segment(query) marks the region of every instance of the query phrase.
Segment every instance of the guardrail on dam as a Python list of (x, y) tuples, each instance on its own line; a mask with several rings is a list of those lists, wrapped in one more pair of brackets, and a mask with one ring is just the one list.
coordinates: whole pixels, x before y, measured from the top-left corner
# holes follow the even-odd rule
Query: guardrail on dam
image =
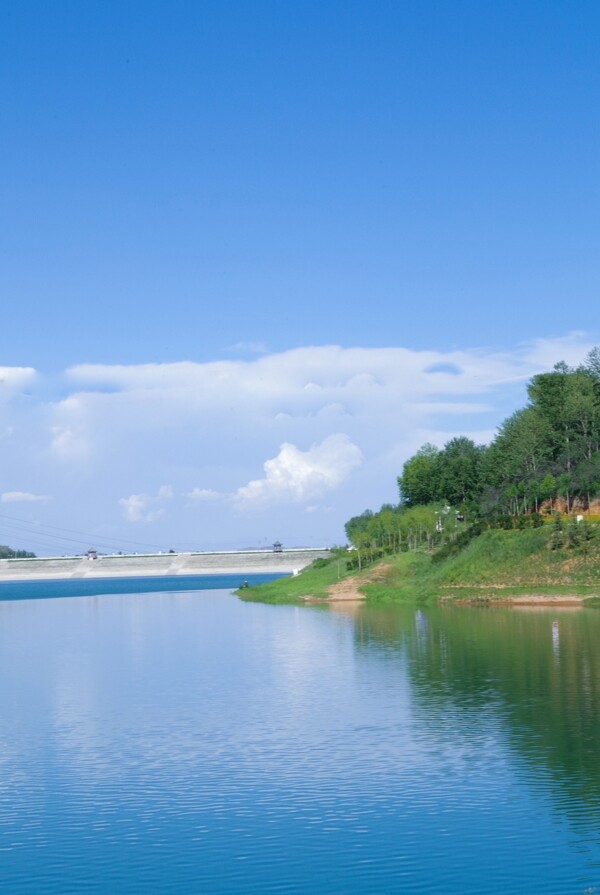
[(330, 556), (327, 548), (297, 548), (275, 552), (271, 550), (154, 554), (100, 555), (94, 559), (79, 556), (25, 559), (0, 559), (0, 580), (39, 579), (67, 579), (115, 577), (141, 577), (185, 575), (275, 573), (291, 574), (307, 566), (315, 559)]

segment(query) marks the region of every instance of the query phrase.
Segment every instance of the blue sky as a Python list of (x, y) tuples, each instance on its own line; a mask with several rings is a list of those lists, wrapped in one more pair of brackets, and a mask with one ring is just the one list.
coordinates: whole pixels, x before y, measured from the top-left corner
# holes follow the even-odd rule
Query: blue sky
[[(500, 420), (524, 401), (526, 378), (563, 357), (574, 363), (598, 340), (599, 224), (599, 7), (591, 2), (230, 2), (22, 2), (5, 3), (0, 14), (0, 285), (4, 365), (0, 447), (0, 516), (9, 542), (53, 553), (50, 525), (107, 545), (244, 546), (278, 538), (297, 543), (340, 541), (347, 516), (396, 497), (395, 474), (425, 436), (439, 443), (459, 431), (487, 440)], [(458, 375), (427, 370), (456, 363)]]

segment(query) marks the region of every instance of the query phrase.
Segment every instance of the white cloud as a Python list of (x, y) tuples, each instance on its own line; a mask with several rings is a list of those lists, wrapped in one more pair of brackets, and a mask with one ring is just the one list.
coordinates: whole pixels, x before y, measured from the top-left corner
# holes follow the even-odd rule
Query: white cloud
[(52, 500), (52, 497), (45, 495), (38, 495), (33, 493), (20, 491), (3, 492), (0, 498), (1, 502), (6, 503), (22, 502), (26, 503), (37, 502), (46, 502)]
[(530, 362), (544, 369), (552, 368), (557, 361), (564, 361), (570, 366), (575, 366), (582, 362), (585, 355), (593, 347), (584, 331), (575, 331), (566, 336), (555, 338), (540, 338), (524, 345), (521, 349), (527, 356)]
[(21, 391), (34, 385), (37, 377), (37, 373), (35, 369), (28, 367), (6, 367), (0, 366), (0, 400), (9, 398)]
[(155, 520), (163, 514), (164, 510), (162, 509), (151, 511), (147, 509), (152, 499), (146, 494), (133, 494), (126, 498), (119, 499), (119, 504), (123, 509), (123, 515), (126, 520), (130, 522), (150, 522)]
[(220, 499), (223, 496), (217, 491), (210, 489), (196, 487), (186, 494), (187, 498), (193, 501), (212, 501)]
[(90, 446), (88, 442), (81, 432), (77, 432), (69, 426), (52, 426), (52, 449), (57, 456), (62, 460), (72, 461), (73, 460), (84, 460), (90, 455)]
[(417, 351), (404, 348), (344, 348), (332, 345), (299, 348), (250, 360), (231, 360), (200, 364), (191, 362), (129, 366), (80, 365), (67, 371), (68, 380), (79, 392), (76, 397), (88, 406), (92, 397), (100, 403), (123, 404), (123, 396), (129, 396), (128, 407), (135, 401), (137, 419), (142, 408), (151, 419), (151, 405), (160, 406), (162, 418), (179, 418), (183, 412), (237, 413), (242, 421), (249, 414), (268, 413), (270, 418), (286, 419), (315, 416), (351, 416), (372, 408), (377, 410), (404, 402), (408, 404), (447, 401), (449, 411), (462, 413), (467, 398), (487, 394), (494, 389), (512, 382), (524, 382), (533, 374), (547, 368), (563, 356), (570, 363), (581, 361), (593, 343), (579, 332), (557, 340), (538, 340), (510, 352), (491, 352), (480, 349), (459, 349), (446, 352), (429, 350)]
[[(348, 516), (397, 498), (396, 478), (405, 460), (426, 440), (441, 445), (458, 433), (486, 442), (504, 418), (526, 402), (526, 380), (564, 358), (571, 365), (582, 361), (594, 342), (582, 333), (554, 339), (541, 339), (504, 352), (469, 349), (416, 351), (405, 348), (345, 348), (337, 346), (307, 346), (279, 353), (209, 362), (107, 366), (90, 364), (71, 368), (55, 379), (28, 368), (0, 368), (0, 429), (3, 470), (10, 470), (10, 482), (28, 482), (36, 493), (56, 495), (48, 504), (22, 500), (22, 514), (42, 509), (47, 524), (89, 531), (96, 526), (109, 537), (131, 536), (131, 522), (152, 522), (157, 545), (203, 544), (245, 546), (278, 536), (290, 545), (325, 535), (338, 542)], [(259, 530), (251, 515), (232, 514), (242, 506), (269, 507)], [(197, 512), (209, 503), (211, 513)], [(324, 494), (330, 511), (325, 519)]]
[(288, 442), (283, 444), (278, 455), (264, 463), (265, 477), (261, 479), (250, 481), (246, 486), (239, 488), (234, 497), (238, 505), (278, 503), (283, 501), (299, 503), (319, 497), (324, 493), (339, 486), (362, 461), (361, 450), (345, 434), (334, 434), (304, 452)]
[(118, 502), (122, 509), (122, 515), (129, 522), (135, 523), (140, 522), (153, 522), (160, 518), (164, 513), (164, 508), (159, 505), (166, 500), (171, 500), (174, 496), (172, 487), (170, 485), (160, 486), (155, 497), (145, 493), (133, 494), (126, 498), (121, 498)]

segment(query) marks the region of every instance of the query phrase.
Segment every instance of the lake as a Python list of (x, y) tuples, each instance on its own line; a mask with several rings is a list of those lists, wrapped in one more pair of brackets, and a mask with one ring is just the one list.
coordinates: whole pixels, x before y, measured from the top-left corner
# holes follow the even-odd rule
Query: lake
[(118, 593), (120, 582), (102, 581), (97, 594), (77, 595), (70, 582), (0, 587), (0, 891), (5, 895), (196, 893), (395, 893), (592, 895), (600, 888), (600, 611), (551, 610), (336, 606), (269, 606), (242, 602), (221, 582), (218, 589), (176, 591), (177, 582), (161, 579), (159, 591)]

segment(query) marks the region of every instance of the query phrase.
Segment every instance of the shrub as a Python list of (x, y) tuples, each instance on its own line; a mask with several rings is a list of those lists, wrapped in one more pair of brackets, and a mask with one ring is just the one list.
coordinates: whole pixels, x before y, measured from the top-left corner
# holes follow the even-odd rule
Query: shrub
[(313, 561), (313, 568), (318, 569), (323, 568), (327, 566), (332, 562), (332, 558), (318, 558)]
[(569, 521), (566, 534), (567, 540), (567, 546), (571, 548), (577, 546), (580, 542), (580, 537), (579, 524), (575, 518), (574, 518)]
[(551, 550), (563, 549), (565, 543), (564, 528), (561, 513), (556, 513), (552, 526), (552, 533), (550, 541)]

